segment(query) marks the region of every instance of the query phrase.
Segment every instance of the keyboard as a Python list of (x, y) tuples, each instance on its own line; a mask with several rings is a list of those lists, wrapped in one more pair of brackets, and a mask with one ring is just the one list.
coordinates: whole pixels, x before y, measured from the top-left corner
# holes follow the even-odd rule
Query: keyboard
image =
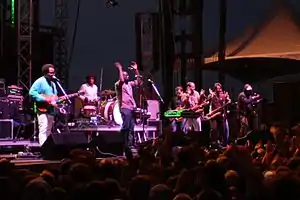
[(180, 117), (185, 118), (196, 118), (200, 116), (200, 114), (194, 112), (194, 111), (182, 109), (183, 110), (169, 110), (164, 113), (164, 116), (167, 118), (182, 118)]

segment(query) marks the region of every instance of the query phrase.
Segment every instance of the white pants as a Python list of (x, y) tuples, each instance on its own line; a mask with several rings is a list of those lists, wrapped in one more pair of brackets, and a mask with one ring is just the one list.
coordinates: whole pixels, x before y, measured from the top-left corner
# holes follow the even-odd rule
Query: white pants
[(54, 116), (47, 114), (38, 114), (37, 117), (38, 122), (39, 138), (39, 144), (42, 145), (46, 141), (48, 136), (51, 134), (53, 125), (54, 123)]
[(184, 119), (182, 123), (183, 123), (183, 128), (184, 132), (186, 132), (187, 134), (187, 132), (192, 130), (197, 131), (202, 131), (201, 121), (201, 117), (199, 117), (195, 119), (193, 118), (188, 118)]

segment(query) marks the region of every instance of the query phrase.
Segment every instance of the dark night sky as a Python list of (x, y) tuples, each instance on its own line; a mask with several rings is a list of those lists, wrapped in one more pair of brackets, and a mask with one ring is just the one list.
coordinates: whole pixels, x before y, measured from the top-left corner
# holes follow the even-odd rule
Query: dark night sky
[[(105, 6), (105, 0), (81, 0), (81, 8), (80, 17), (74, 54), (71, 64), (70, 77), (70, 89), (77, 89), (84, 79), (87, 74), (93, 73), (99, 76), (100, 68), (104, 68), (103, 88), (112, 88), (117, 78), (117, 71), (113, 64), (117, 60), (121, 61), (126, 67), (129, 63), (129, 61), (135, 58), (134, 13), (141, 12), (156, 11), (158, 0), (145, 0), (141, 1), (135, 0), (118, 0), (120, 7), (107, 9)], [(275, 0), (228, 0), (228, 20), (227, 35), (228, 39), (234, 38), (240, 34), (248, 27), (258, 23), (263, 20), (264, 14), (268, 12)], [(218, 0), (204, 0), (204, 46), (207, 48), (216, 46), (218, 39)], [(45, 0), (41, 0), (41, 24), (46, 25), (53, 25), (54, 19), (54, 1)], [(69, 40), (73, 31), (76, 6), (76, 0), (69, 0)], [(272, 81), (256, 84), (255, 87), (263, 93), (268, 99), (272, 99)], [(226, 88), (230, 90), (235, 94), (241, 89), (242, 85), (240, 82), (230, 77), (226, 77)], [(217, 78), (217, 74), (212, 72), (204, 72), (204, 88), (211, 87)], [(288, 0), (296, 7), (300, 8), (300, 2), (297, 0)], [(157, 84), (160, 86), (160, 80)], [(178, 31), (180, 26), (178, 25)]]

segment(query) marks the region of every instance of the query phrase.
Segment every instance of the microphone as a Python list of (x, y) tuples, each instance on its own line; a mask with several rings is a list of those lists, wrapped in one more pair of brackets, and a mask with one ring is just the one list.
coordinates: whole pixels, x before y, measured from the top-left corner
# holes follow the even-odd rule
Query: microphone
[(59, 80), (56, 76), (51, 77), (55, 80), (60, 82), (60, 78)]
[(129, 66), (128, 65), (128, 69), (131, 70), (135, 70), (133, 67)]
[(152, 81), (149, 77), (148, 81), (153, 84), (154, 83), (153, 80)]

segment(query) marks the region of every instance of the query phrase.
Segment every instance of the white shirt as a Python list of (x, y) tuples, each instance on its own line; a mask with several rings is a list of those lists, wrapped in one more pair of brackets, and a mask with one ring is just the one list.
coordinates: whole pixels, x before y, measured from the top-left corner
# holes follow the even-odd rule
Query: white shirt
[(79, 97), (83, 100), (86, 98), (91, 101), (96, 100), (98, 97), (97, 92), (98, 94), (98, 88), (94, 83), (92, 86), (86, 83), (85, 84), (81, 84), (83, 85), (81, 86), (79, 92), (84, 92), (84, 94)]

